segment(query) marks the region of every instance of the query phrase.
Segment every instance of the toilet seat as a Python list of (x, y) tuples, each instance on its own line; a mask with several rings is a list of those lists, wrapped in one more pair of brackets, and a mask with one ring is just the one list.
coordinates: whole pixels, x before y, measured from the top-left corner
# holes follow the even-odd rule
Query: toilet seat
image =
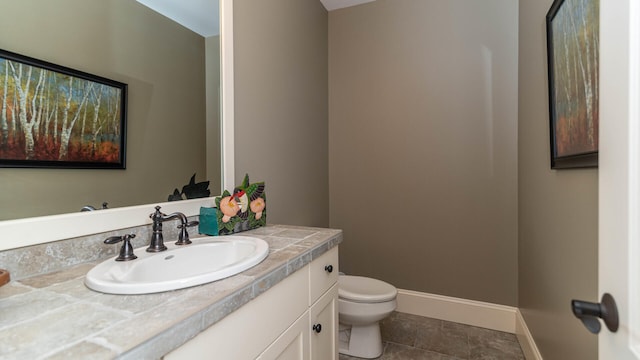
[(339, 286), (338, 286), (339, 298), (349, 301), (367, 303), (376, 303), (390, 301), (396, 298), (397, 290), (394, 286), (383, 281), (366, 277), (345, 275), (340, 275), (339, 278)]

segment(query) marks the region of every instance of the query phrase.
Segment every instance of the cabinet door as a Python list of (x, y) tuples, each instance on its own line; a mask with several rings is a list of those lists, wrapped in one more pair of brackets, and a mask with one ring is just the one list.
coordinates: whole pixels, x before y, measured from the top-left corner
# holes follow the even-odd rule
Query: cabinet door
[(277, 339), (259, 356), (258, 360), (309, 360), (309, 333), (310, 333), (308, 325), (309, 321), (309, 316), (308, 312), (306, 312), (293, 324)]
[(338, 285), (334, 284), (310, 309), (310, 321), (309, 328), (311, 331), (310, 337), (311, 349), (311, 360), (317, 360), (338, 359), (338, 353), (337, 343), (338, 333)]

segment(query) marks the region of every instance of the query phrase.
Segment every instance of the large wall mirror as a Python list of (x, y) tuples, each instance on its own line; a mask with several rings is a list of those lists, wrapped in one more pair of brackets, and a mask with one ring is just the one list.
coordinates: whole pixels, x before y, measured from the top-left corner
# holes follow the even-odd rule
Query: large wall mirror
[[(0, 48), (6, 50), (128, 84), (126, 170), (0, 168), (0, 183), (3, 189), (0, 193), (0, 221), (48, 215), (79, 212), (86, 204), (98, 208), (106, 201), (111, 209), (166, 201), (173, 190), (187, 184), (195, 172), (197, 182), (208, 180), (212, 196), (220, 193), (222, 186), (220, 127), (220, 37), (216, 34), (199, 34), (134, 0), (21, 0), (4, 3), (0, 16)], [(211, 14), (211, 21), (217, 23), (216, 14)]]

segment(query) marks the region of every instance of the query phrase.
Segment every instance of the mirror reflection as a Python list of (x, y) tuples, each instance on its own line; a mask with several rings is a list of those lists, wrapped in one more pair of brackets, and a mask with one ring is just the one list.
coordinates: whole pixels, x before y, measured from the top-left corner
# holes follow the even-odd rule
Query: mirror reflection
[(4, 186), (0, 196), (0, 220), (75, 212), (86, 206), (100, 208), (105, 201), (109, 208), (165, 201), (174, 191), (189, 183), (191, 176), (196, 173), (196, 182), (209, 181), (212, 196), (220, 193), (219, 88), (219, 35), (202, 36), (136, 1), (106, 0), (22, 0), (4, 3), (0, 18), (0, 48), (6, 50), (128, 84), (126, 169), (62, 169), (0, 168), (0, 183)]

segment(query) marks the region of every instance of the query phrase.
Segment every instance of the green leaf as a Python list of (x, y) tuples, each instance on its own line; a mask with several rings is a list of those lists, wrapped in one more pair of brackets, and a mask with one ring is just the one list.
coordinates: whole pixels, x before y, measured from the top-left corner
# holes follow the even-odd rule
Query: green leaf
[(241, 185), (240, 184), (241, 189), (246, 189), (249, 185), (249, 177), (246, 173), (243, 181)]

